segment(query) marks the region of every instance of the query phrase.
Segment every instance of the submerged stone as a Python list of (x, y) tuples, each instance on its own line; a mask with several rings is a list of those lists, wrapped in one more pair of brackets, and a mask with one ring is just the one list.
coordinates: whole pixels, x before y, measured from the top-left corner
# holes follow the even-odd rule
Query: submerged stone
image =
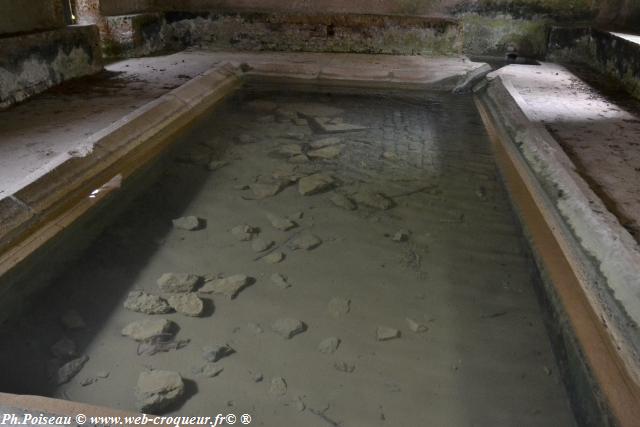
[(332, 298), (328, 304), (328, 310), (332, 317), (339, 318), (347, 314), (350, 310), (350, 300), (348, 299), (336, 297), (337, 298)]
[(282, 289), (284, 289), (288, 288), (292, 286), (287, 280), (286, 276), (283, 275), (278, 273), (274, 273), (271, 277), (270, 279), (273, 284), (278, 287)]
[(165, 314), (173, 311), (173, 310), (166, 300), (156, 295), (149, 294), (142, 291), (131, 291), (123, 304), (125, 308), (129, 310), (146, 314)]
[(263, 252), (267, 250), (273, 246), (274, 242), (272, 241), (266, 241), (260, 238), (259, 238), (252, 240), (251, 246), (253, 251), (258, 252)]
[(269, 389), (269, 393), (273, 396), (281, 396), (286, 394), (287, 390), (287, 384), (283, 377), (274, 377), (271, 381)]
[(341, 144), (343, 141), (341, 138), (337, 137), (327, 137), (329, 138), (324, 138), (314, 141), (310, 143), (310, 147), (313, 149), (318, 149), (330, 146)]
[(255, 227), (249, 225), (243, 224), (244, 225), (239, 225), (231, 229), (231, 233), (240, 241), (247, 241), (251, 240), (258, 234), (259, 230)]
[(72, 360), (68, 362), (63, 365), (57, 370), (56, 382), (59, 386), (68, 382), (80, 372), (85, 363), (90, 359), (85, 355), (78, 358)]
[(328, 160), (333, 159), (337, 157), (341, 154), (342, 150), (342, 146), (338, 145), (334, 145), (332, 146), (325, 147), (315, 150), (310, 151), (306, 154), (311, 158)]
[(357, 206), (351, 199), (339, 193), (333, 193), (329, 199), (334, 205), (347, 210), (356, 210)]
[(204, 302), (194, 293), (185, 293), (183, 294), (170, 295), (167, 299), (170, 306), (177, 312), (186, 316), (197, 317), (203, 314), (204, 306)]
[(359, 204), (371, 207), (376, 209), (383, 210), (388, 210), (394, 206), (394, 202), (388, 198), (384, 194), (371, 191), (360, 191), (353, 196), (354, 200)]
[(56, 357), (63, 360), (67, 360), (71, 358), (76, 356), (76, 346), (75, 342), (67, 338), (63, 338), (54, 343), (51, 349), (51, 353)]
[(320, 343), (318, 347), (318, 351), (325, 354), (331, 354), (335, 352), (339, 346), (341, 342), (339, 338), (335, 337), (330, 337), (323, 339)]
[(216, 279), (206, 282), (200, 290), (203, 293), (211, 293), (223, 295), (230, 299), (234, 299), (242, 289), (249, 285), (251, 279), (247, 276), (242, 274), (235, 275), (224, 278)]
[(313, 234), (305, 232), (292, 240), (288, 245), (290, 249), (295, 250), (301, 249), (304, 250), (311, 250), (319, 246), (323, 242), (320, 238)]
[(199, 229), (201, 225), (201, 221), (197, 216), (192, 216), (180, 217), (182, 218), (173, 219), (172, 221), (174, 228), (190, 231), (193, 231)]
[(267, 217), (273, 227), (279, 230), (286, 231), (296, 227), (296, 223), (287, 218), (282, 217), (274, 214), (268, 213)]
[(133, 322), (124, 327), (121, 332), (122, 335), (129, 337), (137, 341), (144, 341), (156, 336), (167, 333), (172, 329), (175, 324), (171, 321), (166, 319), (159, 318), (157, 319), (146, 319), (141, 321)]
[(420, 323), (412, 319), (407, 317), (406, 320), (409, 328), (412, 332), (417, 333), (422, 333), (427, 331), (428, 330), (428, 326), (426, 324)]
[(216, 346), (207, 346), (203, 348), (203, 357), (206, 361), (214, 363), (218, 361), (223, 358), (235, 353), (235, 350), (228, 345), (224, 345)]
[(275, 264), (279, 263), (283, 261), (285, 257), (284, 253), (283, 253), (279, 251), (276, 251), (271, 253), (263, 258), (266, 263), (271, 264)]
[(396, 329), (388, 327), (382, 326), (381, 326), (377, 328), (376, 333), (376, 337), (378, 341), (385, 341), (395, 339), (400, 337), (400, 331)]
[(290, 339), (296, 335), (301, 333), (306, 330), (306, 325), (301, 321), (297, 319), (291, 318), (282, 318), (275, 321), (271, 326), (273, 331), (282, 337), (286, 339)]
[(165, 273), (156, 281), (161, 291), (167, 293), (181, 293), (192, 292), (196, 287), (200, 281), (200, 277), (194, 274), (186, 273)]
[(78, 311), (72, 309), (65, 312), (60, 319), (63, 326), (68, 329), (72, 330), (79, 329), (85, 329), (86, 325), (82, 317)]
[(263, 199), (275, 196), (284, 188), (284, 184), (280, 182), (273, 183), (255, 183), (248, 185), (254, 194), (257, 199)]
[(184, 383), (181, 376), (177, 372), (158, 370), (143, 372), (139, 375), (135, 392), (137, 402), (137, 406), (140, 411), (147, 413), (154, 413), (162, 410), (174, 403), (184, 395)]
[(319, 173), (311, 175), (301, 178), (298, 182), (298, 189), (300, 194), (304, 196), (316, 194), (325, 191), (329, 189), (334, 185), (335, 181), (333, 177)]

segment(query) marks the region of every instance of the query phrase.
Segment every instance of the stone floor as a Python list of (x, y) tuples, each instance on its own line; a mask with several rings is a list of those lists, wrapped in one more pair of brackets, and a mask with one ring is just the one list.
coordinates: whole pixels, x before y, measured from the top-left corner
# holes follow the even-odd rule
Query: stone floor
[(174, 54), (126, 60), (109, 64), (101, 75), (69, 82), (0, 113), (0, 199), (10, 195), (49, 171), (71, 156), (80, 156), (92, 148), (86, 142), (87, 137), (117, 121), (136, 109), (216, 65), (226, 62), (250, 64), (256, 73), (308, 78), (322, 74), (329, 78), (354, 77), (368, 79), (426, 84), (436, 89), (441, 83), (459, 79), (480, 65), (461, 58), (433, 58), (372, 55), (304, 53), (237, 53), (190, 50)]

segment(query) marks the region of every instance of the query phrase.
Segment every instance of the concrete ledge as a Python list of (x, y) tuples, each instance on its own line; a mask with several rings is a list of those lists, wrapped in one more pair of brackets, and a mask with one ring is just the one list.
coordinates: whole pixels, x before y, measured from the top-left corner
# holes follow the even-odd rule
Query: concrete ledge
[(507, 79), (498, 74), (490, 75), (490, 82), (479, 94), (479, 106), (498, 152), (502, 153), (504, 169), (511, 169), (511, 180), (507, 175), (507, 182), (520, 181), (511, 192), (527, 227), (531, 228), (532, 245), (542, 263), (541, 270), (548, 272), (553, 283), (551, 299), (574, 335), (579, 346), (580, 358), (586, 362), (584, 375), (589, 379), (588, 384), (600, 392), (591, 390), (593, 400), (603, 407), (604, 418), (590, 425), (611, 425), (606, 420), (608, 412), (620, 426), (635, 426), (640, 418), (640, 338), (637, 327), (640, 314), (640, 296), (637, 291), (640, 274), (640, 251), (637, 243), (578, 174), (574, 165), (551, 135), (541, 124), (530, 121), (520, 107), (525, 103)]
[(90, 138), (91, 152), (84, 156), (69, 158), (46, 174), (2, 202), (3, 225), (0, 236), (0, 277), (9, 272), (94, 205), (98, 200), (89, 196), (93, 190), (98, 189), (115, 176), (125, 179), (156, 157), (170, 141), (171, 137), (211, 106), (227, 95), (234, 92), (241, 82), (233, 67), (226, 66), (196, 78), (185, 85), (144, 106)]
[(0, 38), (0, 108), (4, 108), (45, 90), (66, 80), (83, 76), (94, 74), (102, 70), (102, 55), (100, 50), (98, 29), (94, 26), (71, 26), (65, 28), (19, 36)]
[(630, 94), (636, 98), (640, 99), (640, 43), (632, 41), (623, 35), (587, 27), (553, 27), (550, 32), (549, 41), (548, 59), (557, 62), (585, 64), (619, 81)]

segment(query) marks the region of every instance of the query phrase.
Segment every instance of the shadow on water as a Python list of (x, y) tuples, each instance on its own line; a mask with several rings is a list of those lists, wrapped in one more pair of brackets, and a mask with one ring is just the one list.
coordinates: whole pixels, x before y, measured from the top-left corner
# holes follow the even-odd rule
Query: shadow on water
[[(71, 338), (76, 344), (78, 355), (82, 355), (104, 323), (120, 305), (137, 280), (139, 271), (143, 269), (172, 228), (172, 219), (187, 215), (189, 203), (201, 190), (209, 174), (205, 167), (177, 162), (180, 155), (201, 144), (210, 132), (205, 117), (180, 136), (174, 148), (158, 161), (126, 183), (91, 219), (77, 226), (54, 247), (41, 265), (35, 265), (32, 276), (38, 276), (49, 269), (62, 272), (42, 285), (45, 289), (28, 300), (17, 317), (8, 320), (0, 329), (0, 338), (4, 342), (0, 357), (0, 365), (7, 367), (0, 375), (0, 390), (4, 392), (50, 396), (55, 395), (57, 387), (51, 379), (54, 356), (49, 348), (63, 337)], [(59, 321), (68, 310), (78, 311), (87, 327), (80, 330), (66, 330)], [(220, 113), (236, 108), (242, 101), (242, 94), (228, 100), (218, 108)], [(205, 306), (203, 316), (210, 316), (216, 311), (212, 300), (204, 298)], [(213, 158), (219, 157), (227, 147), (223, 144), (211, 151)], [(83, 240), (99, 232), (89, 245)], [(70, 248), (64, 244), (80, 247)]]

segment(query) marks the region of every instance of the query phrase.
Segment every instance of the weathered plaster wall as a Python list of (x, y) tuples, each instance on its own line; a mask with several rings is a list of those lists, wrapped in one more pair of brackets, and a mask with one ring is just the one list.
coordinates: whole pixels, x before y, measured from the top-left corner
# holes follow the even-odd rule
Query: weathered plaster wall
[(96, 26), (74, 26), (55, 30), (34, 33), (13, 37), (0, 38), (0, 108), (4, 108), (66, 80), (99, 72), (102, 68), (102, 58), (99, 45), (99, 35)]
[(611, 33), (586, 27), (569, 28), (557, 27), (550, 32), (548, 59), (556, 62), (579, 63), (585, 64), (607, 75), (620, 82), (631, 95), (640, 99), (640, 45), (636, 42), (627, 40)]
[[(240, 13), (244, 30), (251, 31), (246, 25), (248, 15), (259, 13), (278, 15), (359, 14), (419, 16), (440, 16), (458, 19), (463, 23), (464, 52), (473, 55), (503, 55), (512, 50), (523, 56), (542, 58), (546, 51), (546, 41), (550, 27), (559, 22), (593, 21), (598, 17), (604, 17), (617, 14), (619, 3), (630, 4), (639, 0), (353, 0), (349, 1), (339, 0), (77, 0), (81, 2), (99, 2), (99, 8), (104, 15), (116, 15), (144, 13), (186, 12), (195, 13), (213, 11), (220, 13)], [(196, 35), (197, 30), (219, 30), (193, 21), (189, 34), (196, 39), (204, 38)], [(277, 46), (271, 40), (262, 46), (269, 45), (276, 50), (291, 48), (298, 51), (298, 47)], [(433, 49), (427, 48), (422, 52), (418, 49), (410, 48), (401, 53), (427, 53)], [(105, 38), (111, 37), (108, 31), (103, 31)], [(257, 29), (261, 37), (265, 37), (265, 32)], [(310, 50), (318, 50), (311, 42)], [(367, 46), (363, 51), (373, 51)], [(625, 6), (630, 12), (633, 6)], [(331, 39), (326, 44), (333, 45)], [(223, 34), (220, 39), (227, 37)], [(359, 46), (359, 42), (352, 45)]]
[[(442, 14), (454, 11), (467, 11), (504, 12), (509, 10), (528, 14), (544, 12), (573, 17), (577, 15), (594, 14), (599, 8), (602, 1), (588, 0), (352, 0), (348, 1), (340, 0), (102, 0), (101, 7), (104, 14), (110, 15), (140, 12), (167, 11), (199, 11), (215, 9), (224, 9), (236, 11), (264, 12), (313, 13), (407, 14)], [(619, 0), (604, 0), (606, 2)]]
[(167, 12), (163, 14), (138, 14), (107, 17), (108, 35), (103, 42), (105, 53), (110, 56), (135, 56), (147, 54), (163, 49), (179, 49), (194, 45), (214, 49), (225, 49), (259, 51), (357, 52), (362, 53), (443, 55), (458, 54), (462, 53), (462, 40), (461, 27), (457, 21), (443, 18), (382, 16), (378, 15), (292, 15), (251, 13), (244, 14)]
[(62, 5), (62, 1), (44, 0), (0, 0), (0, 35), (15, 33), (29, 32), (39, 30), (45, 30), (63, 27), (65, 25)]

